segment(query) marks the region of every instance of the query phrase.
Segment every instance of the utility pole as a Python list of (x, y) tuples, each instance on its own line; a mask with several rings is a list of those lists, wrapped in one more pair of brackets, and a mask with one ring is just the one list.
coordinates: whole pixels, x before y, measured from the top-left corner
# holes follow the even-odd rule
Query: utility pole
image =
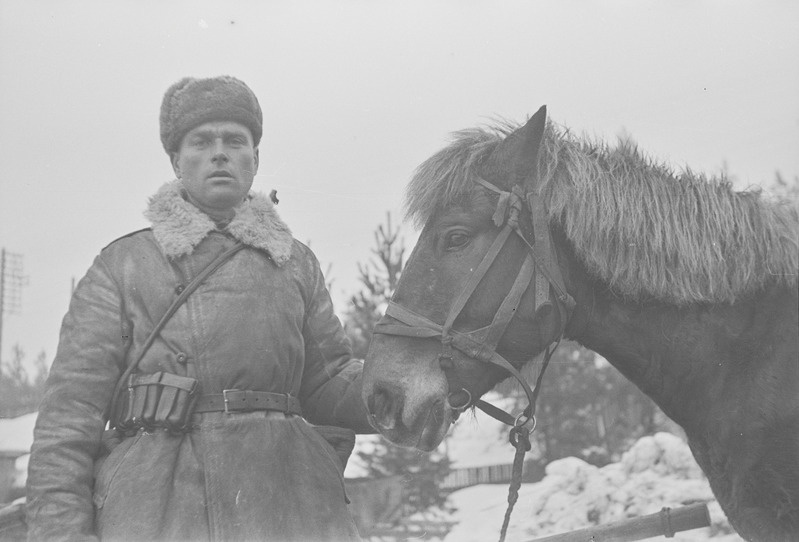
[(21, 306), (21, 287), (28, 285), (28, 277), (23, 275), (22, 255), (9, 252), (3, 247), (0, 251), (0, 362), (2, 358), (3, 318), (4, 314), (17, 314)]
[[(5, 248), (0, 249), (0, 363), (2, 362), (2, 345), (3, 323), (3, 314), (5, 310), (5, 306), (4, 302), (5, 298), (4, 294), (5, 288)], [(0, 369), (3, 367), (0, 364)]]

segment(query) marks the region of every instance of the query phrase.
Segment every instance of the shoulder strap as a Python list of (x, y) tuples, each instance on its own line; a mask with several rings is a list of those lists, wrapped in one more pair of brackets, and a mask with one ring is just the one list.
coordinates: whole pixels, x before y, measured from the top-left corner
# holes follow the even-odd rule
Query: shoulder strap
[(236, 253), (246, 247), (243, 243), (237, 243), (219, 255), (196, 276), (191, 281), (173, 302), (149, 334), (143, 345), (141, 352), (134, 362), (129, 365), (117, 382), (113, 393), (111, 402), (107, 411), (106, 421), (113, 420), (118, 396), (130, 375), (137, 367), (146, 353), (152, 345), (160, 332), (168, 321), (189, 296), (205, 279)]

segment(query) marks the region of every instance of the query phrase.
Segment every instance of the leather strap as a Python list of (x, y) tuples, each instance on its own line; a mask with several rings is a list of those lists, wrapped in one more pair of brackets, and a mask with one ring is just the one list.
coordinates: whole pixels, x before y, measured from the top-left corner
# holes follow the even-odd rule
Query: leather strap
[(478, 266), (470, 276), (467, 282), (451, 307), (443, 327), (446, 333), (450, 331), (456, 319), (461, 313), (479, 284), (485, 276), (510, 235), (514, 231), (506, 225), (500, 232), (494, 240)]
[(230, 259), (238, 252), (247, 246), (241, 243), (237, 243), (220, 254), (197, 275), (191, 281), (173, 302), (152, 330), (146, 339), (138, 356), (134, 362), (129, 365), (118, 380), (112, 395), (111, 401), (104, 415), (105, 421), (110, 421), (111, 425), (115, 424), (117, 401), (122, 389), (126, 384), (129, 376), (133, 373), (168, 321), (189, 296), (204, 280), (224, 263)]
[(236, 412), (265, 411), (272, 410), (302, 416), (299, 398), (287, 394), (246, 390), (224, 390), (221, 394), (204, 394), (199, 396), (193, 410), (194, 413), (211, 412), (225, 412), (229, 413)]
[[(530, 402), (523, 414), (515, 418), (508, 414), (498, 416), (495, 408), (488, 406), (485, 410), (492, 416), (515, 427), (524, 426), (530, 432), (535, 423), (535, 404), (543, 371), (555, 349), (547, 348), (544, 363), (534, 391), (516, 368), (495, 351), (519, 305), (522, 297), (532, 284), (535, 289), (535, 313), (544, 305), (554, 306), (558, 312), (559, 332), (555, 340), (558, 345), (575, 305), (574, 300), (566, 290), (550, 235), (549, 227), (545, 212), (538, 198), (533, 198), (533, 192), (524, 195), (518, 184), (510, 193), (476, 176), (475, 181), (482, 186), (498, 194), (500, 198), (493, 218), (495, 225), (502, 228), (454, 301), (443, 325), (437, 323), (393, 301), (389, 302), (385, 315), (401, 323), (384, 323), (385, 317), (374, 326), (373, 333), (411, 337), (440, 339), (443, 348), (438, 360), (451, 360), (453, 347), (471, 358), (500, 366), (518, 380)], [(514, 283), (495, 314), (490, 326), (463, 333), (451, 328), (496, 259), (512, 232), (516, 233), (529, 249)], [(525, 198), (530, 209), (535, 245), (528, 241), (519, 225), (519, 217)], [(557, 303), (553, 303), (550, 298), (552, 292), (556, 293)], [(484, 402), (478, 399), (474, 404), (481, 408)]]
[[(390, 301), (385, 314), (402, 324), (390, 324), (378, 323), (375, 327), (374, 333), (404, 336), (416, 338), (441, 338), (444, 332), (443, 327), (429, 319), (403, 306)], [(522, 387), (531, 405), (533, 405), (537, 394), (530, 387), (526, 380), (512, 364), (495, 351), (494, 347), (472, 337), (472, 332), (465, 333), (453, 331), (451, 335), (452, 339), (452, 346), (467, 356), (480, 361), (493, 363), (504, 369), (515, 378)], [(515, 418), (508, 414), (503, 417), (498, 417), (490, 412), (486, 412), (499, 420), (510, 425), (519, 425), (520, 416)], [(535, 423), (533, 416), (525, 415), (523, 424)], [(481, 408), (486, 403), (480, 399), (474, 403)], [(535, 407), (531, 406), (527, 409), (532, 412)]]

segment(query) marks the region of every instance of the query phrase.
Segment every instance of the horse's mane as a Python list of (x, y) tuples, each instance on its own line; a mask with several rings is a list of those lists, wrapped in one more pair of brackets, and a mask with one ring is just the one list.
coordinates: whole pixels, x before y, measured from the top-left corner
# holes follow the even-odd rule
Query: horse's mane
[[(680, 305), (695, 302), (728, 303), (769, 283), (796, 284), (799, 271), (799, 211), (795, 202), (766, 201), (758, 190), (736, 192), (725, 178), (707, 177), (689, 170), (679, 173), (642, 155), (631, 141), (621, 141), (615, 147), (576, 136), (548, 122), (539, 158), (540, 184), (538, 188), (552, 222), (558, 222), (591, 274), (609, 285), (615, 293), (637, 301), (653, 298)], [(406, 191), (406, 215), (420, 226), (444, 207), (461, 201), (475, 190), (476, 168), (516, 126), (503, 121), (493, 126), (455, 132), (452, 143), (420, 165)]]

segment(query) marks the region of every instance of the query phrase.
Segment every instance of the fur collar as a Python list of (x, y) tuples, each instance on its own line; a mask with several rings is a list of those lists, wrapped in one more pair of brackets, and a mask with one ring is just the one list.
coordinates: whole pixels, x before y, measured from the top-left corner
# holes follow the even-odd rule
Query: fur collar
[[(179, 181), (175, 180), (162, 186), (155, 195), (151, 197), (144, 215), (152, 224), (152, 232), (168, 258), (174, 259), (191, 253), (194, 249), (216, 226), (208, 216), (184, 199), (184, 191)], [(263, 194), (251, 192), (247, 199), (235, 209), (235, 215), (226, 229), (233, 237), (247, 245), (267, 251), (278, 266), (285, 263), (291, 256), (293, 238), (289, 228), (279, 217), (271, 201)]]

